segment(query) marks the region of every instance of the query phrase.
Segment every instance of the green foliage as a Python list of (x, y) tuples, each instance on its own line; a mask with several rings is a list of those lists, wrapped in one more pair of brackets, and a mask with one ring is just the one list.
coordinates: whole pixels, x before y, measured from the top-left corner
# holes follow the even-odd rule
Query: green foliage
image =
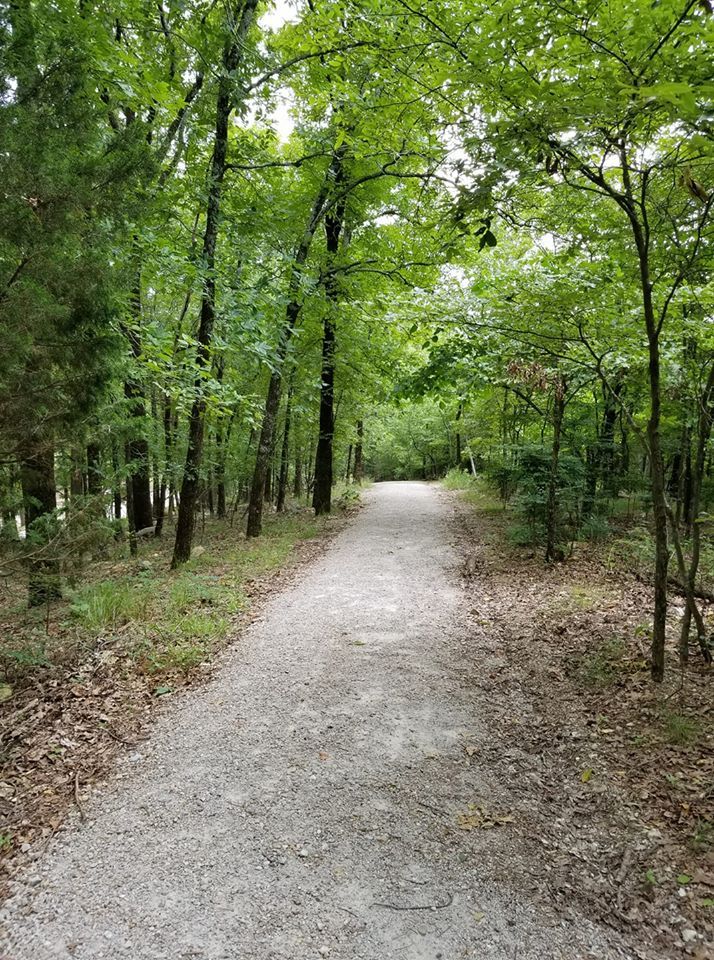
[(80, 589), (74, 594), (70, 607), (70, 614), (86, 628), (98, 631), (119, 626), (142, 616), (147, 611), (151, 597), (150, 587), (142, 583), (111, 580), (97, 583)]

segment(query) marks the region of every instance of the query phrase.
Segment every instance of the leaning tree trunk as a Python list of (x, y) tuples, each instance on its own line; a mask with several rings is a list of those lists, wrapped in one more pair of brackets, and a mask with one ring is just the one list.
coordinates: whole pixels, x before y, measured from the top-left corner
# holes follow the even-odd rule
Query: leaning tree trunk
[(35, 606), (61, 598), (60, 566), (58, 557), (53, 553), (52, 542), (54, 531), (53, 513), (56, 509), (56, 492), (54, 462), (54, 449), (49, 445), (26, 453), (20, 459), (20, 477), (25, 515), (26, 543), (28, 551), (28, 601), (30, 606)]
[(196, 359), (197, 373), (194, 383), (195, 394), (189, 418), (188, 444), (179, 504), (172, 567), (176, 568), (190, 558), (193, 536), (202, 458), (207, 401), (205, 393), (204, 372), (209, 363), (215, 316), (216, 283), (215, 278), (215, 257), (226, 163), (230, 117), (233, 109), (232, 92), (234, 77), (242, 55), (244, 41), (257, 5), (257, 0), (243, 0), (236, 12), (237, 27), (230, 23), (232, 36), (225, 46), (217, 97), (214, 141), (202, 255), (203, 282)]

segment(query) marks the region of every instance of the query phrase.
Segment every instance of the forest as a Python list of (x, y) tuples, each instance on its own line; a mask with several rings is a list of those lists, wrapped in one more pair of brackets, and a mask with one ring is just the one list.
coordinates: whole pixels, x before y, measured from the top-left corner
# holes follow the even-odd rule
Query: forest
[(710, 662), (699, 569), (708, 554), (714, 354), (710, 340), (712, 239), (711, 18), (708, 2), (546, 4), (536, 12), (521, 5), (330, 3), (272, 13), (257, 3), (73, 5), (12, 0), (2, 18), (2, 245), (0, 419), (3, 568), (26, 568), (30, 605), (60, 597), (63, 569), (120, 536), (134, 553), (145, 536), (172, 536), (174, 568), (189, 560), (199, 511), (224, 518), (247, 502), (247, 536), (259, 536), (264, 512), (308, 493), (316, 514), (329, 513), (335, 478), (439, 477), (450, 467), (486, 473), (506, 498), (520, 497), (523, 535), (542, 541), (546, 562), (559, 558), (574, 537), (606, 535), (609, 517), (624, 506), (645, 518), (653, 581), (652, 676), (662, 680), (668, 588), (687, 596), (680, 655), (687, 660), (691, 634)]
[[(344, 0), (4, 0), (0, 13), (0, 702), (22, 708), (57, 667), (70, 679), (49, 682), (71, 691), (77, 670), (123, 622), (152, 621), (130, 652), (159, 694), (169, 691), (171, 671), (188, 672), (204, 660), (209, 635), (225, 634), (255, 575), (276, 567), (331, 514), (349, 514), (371, 481), (437, 480), (506, 518), (504, 543), (548, 572), (596, 554), (639, 585), (648, 617), (638, 636), (644, 670), (655, 684), (711, 665), (714, 591), (714, 69), (714, 10), (709, 0)], [(197, 576), (205, 546), (227, 570)]]

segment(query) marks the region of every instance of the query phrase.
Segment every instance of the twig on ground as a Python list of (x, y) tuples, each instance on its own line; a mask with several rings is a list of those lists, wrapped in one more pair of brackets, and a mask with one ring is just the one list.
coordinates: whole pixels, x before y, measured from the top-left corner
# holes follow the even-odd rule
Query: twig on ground
[(440, 910), (449, 907), (453, 902), (453, 895), (447, 894), (448, 900), (444, 903), (438, 904), (416, 905), (409, 905), (405, 906), (382, 902), (374, 902), (371, 907), (380, 907), (400, 911), (435, 910)]
[(96, 725), (96, 728), (104, 732), (115, 741), (128, 746), (135, 746), (141, 743), (146, 738), (142, 738), (135, 740), (129, 740), (120, 736), (108, 727), (100, 725)]

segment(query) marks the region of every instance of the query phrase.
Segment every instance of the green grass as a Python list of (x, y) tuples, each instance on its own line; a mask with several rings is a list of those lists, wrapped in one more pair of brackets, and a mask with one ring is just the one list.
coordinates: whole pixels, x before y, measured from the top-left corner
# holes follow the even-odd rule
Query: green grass
[(108, 580), (84, 587), (75, 592), (70, 607), (70, 614), (85, 627), (90, 630), (99, 631), (112, 627), (117, 627), (142, 616), (148, 608), (151, 594), (147, 583), (118, 580)]
[(448, 490), (471, 490), (475, 486), (476, 478), (472, 474), (455, 468), (451, 468), (441, 481), (442, 486)]
[(667, 740), (674, 745), (683, 746), (694, 745), (701, 737), (703, 732), (700, 722), (693, 718), (680, 713), (667, 711), (662, 717), (662, 727)]
[(464, 471), (452, 468), (440, 482), (445, 489), (460, 492), (463, 499), (477, 508), (483, 513), (502, 513), (505, 507), (484, 478)]
[(176, 572), (169, 569), (172, 537), (142, 547), (140, 561), (115, 555), (106, 560), (96, 581), (81, 584), (49, 612), (5, 609), (4, 635), (0, 635), (0, 682), (6, 680), (15, 688), (40, 673), (70, 662), (77, 666), (101, 643), (109, 645), (117, 663), (132, 664), (141, 673), (186, 673), (208, 660), (230, 635), (233, 619), (248, 607), (249, 583), (287, 565), (299, 541), (316, 538), (329, 522), (316, 518), (305, 508), (265, 518), (263, 536), (246, 541), (240, 530), (215, 521), (206, 526), (204, 550)]

